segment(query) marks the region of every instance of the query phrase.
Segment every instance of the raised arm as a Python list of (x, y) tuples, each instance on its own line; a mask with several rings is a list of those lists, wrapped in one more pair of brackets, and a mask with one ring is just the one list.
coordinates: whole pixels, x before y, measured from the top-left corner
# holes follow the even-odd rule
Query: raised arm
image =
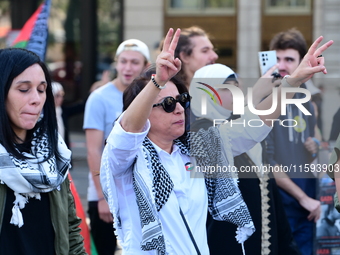
[(256, 107), (264, 98), (268, 96), (272, 93), (272, 89), (280, 85), (280, 79), (274, 79), (272, 75), (278, 67), (278, 64), (270, 68), (254, 85), (252, 89), (252, 98), (254, 107)]
[[(151, 112), (154, 101), (159, 93), (160, 89), (156, 87), (154, 83), (150, 80), (143, 90), (142, 90), (127, 109), (124, 114), (120, 122), (123, 129), (128, 132), (136, 133), (141, 132)], [(174, 29), (170, 28), (165, 38), (162, 52), (158, 56), (156, 60), (156, 75), (154, 79), (159, 86), (165, 86), (168, 81), (174, 76), (178, 73), (181, 68), (181, 62), (178, 58), (174, 59), (174, 52), (177, 45), (178, 39), (180, 35), (180, 29), (177, 29), (174, 34)]]
[[(322, 36), (318, 37), (309, 49), (307, 53), (296, 70), (292, 74), (291, 76), (285, 78), (286, 85), (293, 87), (298, 87), (305, 82), (311, 78), (315, 73), (322, 72), (327, 75), (326, 67), (324, 66), (325, 60), (321, 55), (325, 50), (333, 44), (332, 39), (318, 48), (318, 44), (319, 45), (323, 38)], [(266, 115), (261, 115), (260, 118), (269, 126), (271, 126), (272, 122), (266, 120), (271, 119), (276, 119), (281, 113), (281, 85), (278, 89), (278, 102), (277, 106), (275, 110), (272, 114)], [(271, 107), (272, 103), (273, 96), (271, 94), (256, 106), (257, 110), (266, 110)], [(286, 98), (291, 99), (294, 95), (294, 93), (287, 93)], [(268, 82), (268, 78), (261, 78), (266, 83)]]

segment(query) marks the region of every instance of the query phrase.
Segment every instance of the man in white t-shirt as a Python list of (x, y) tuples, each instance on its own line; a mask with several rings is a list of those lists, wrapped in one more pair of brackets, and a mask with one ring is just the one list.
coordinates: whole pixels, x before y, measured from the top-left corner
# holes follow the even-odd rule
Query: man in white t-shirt
[(117, 73), (117, 77), (113, 80), (95, 90), (89, 97), (86, 103), (83, 128), (86, 134), (87, 154), (88, 165), (90, 171), (89, 175), (88, 202), (89, 207), (88, 211), (90, 219), (91, 233), (97, 250), (99, 255), (113, 255), (116, 248), (115, 236), (113, 230), (113, 218), (107, 203), (104, 198), (100, 185), (99, 176), (101, 157), (105, 141), (109, 134), (113, 126), (115, 119), (119, 116), (122, 111), (122, 98), (123, 92), (127, 86), (131, 84), (135, 78), (139, 76), (143, 69), (149, 65), (150, 59), (150, 54), (147, 45), (141, 41), (136, 39), (130, 39), (121, 43), (116, 51), (115, 66)]

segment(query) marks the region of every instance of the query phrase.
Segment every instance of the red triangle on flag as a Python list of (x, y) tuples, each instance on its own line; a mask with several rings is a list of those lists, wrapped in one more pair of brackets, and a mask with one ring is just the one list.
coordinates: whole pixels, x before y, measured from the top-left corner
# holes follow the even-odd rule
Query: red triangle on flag
[(20, 33), (17, 37), (12, 44), (13, 47), (21, 48), (25, 48), (30, 37), (34, 26), (38, 16), (41, 11), (43, 7), (44, 3), (43, 2), (35, 12), (25, 24)]

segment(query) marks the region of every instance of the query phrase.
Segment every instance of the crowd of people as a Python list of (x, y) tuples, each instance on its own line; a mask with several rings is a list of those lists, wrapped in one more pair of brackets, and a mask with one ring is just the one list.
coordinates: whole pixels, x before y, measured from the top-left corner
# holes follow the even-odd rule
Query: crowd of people
[[(318, 129), (313, 105), (308, 101), (303, 105), (312, 115), (304, 115), (299, 107), (289, 104), (286, 109), (288, 117), (298, 124), (287, 128), (271, 120), (288, 118), (281, 111), (281, 95), (283, 88), (308, 88), (304, 85), (318, 72), (327, 73), (323, 52), (334, 43), (329, 41), (320, 46), (323, 37), (318, 37), (308, 50), (302, 34), (294, 28), (275, 35), (270, 44), (270, 50), (276, 50), (278, 64), (269, 69), (252, 87), (252, 102), (255, 109), (261, 112), (270, 109), (273, 101), (277, 101), (277, 107), (264, 115), (256, 115), (245, 105), (243, 116), (232, 113), (237, 100), (233, 89), (242, 89), (242, 77), (225, 65), (216, 63), (218, 58), (208, 34), (201, 28), (195, 26), (183, 29), (169, 30), (163, 41), (155, 63), (151, 64), (149, 49), (145, 43), (136, 39), (129, 39), (120, 44), (115, 54), (116, 78), (95, 88), (79, 107), (85, 110), (83, 128), (85, 132), (89, 172), (88, 207), (91, 235), (99, 255), (114, 254), (119, 239), (124, 254), (231, 254), (276, 255), (312, 254), (315, 223), (321, 216), (320, 202), (316, 197), (316, 180), (313, 176), (288, 174), (281, 171), (243, 173), (239, 171), (196, 171), (214, 166), (242, 168), (268, 165), (280, 170), (286, 166), (309, 164), (315, 159), (320, 141), (315, 134)], [(71, 161), (71, 153), (64, 141), (67, 136), (63, 118), (67, 111), (62, 108), (63, 89), (61, 84), (53, 82), (46, 66), (34, 53), (21, 49), (4, 49), (0, 51), (2, 124), (0, 131), (0, 177), (1, 183), (0, 254), (86, 254), (68, 178)], [(339, 139), (338, 138), (330, 162), (335, 166), (340, 163)], [(287, 99), (302, 99), (304, 93), (286, 93)], [(233, 120), (239, 123), (262, 122), (262, 126), (232, 125)], [(339, 178), (334, 180), (340, 193)], [(215, 120), (224, 120), (216, 125)]]

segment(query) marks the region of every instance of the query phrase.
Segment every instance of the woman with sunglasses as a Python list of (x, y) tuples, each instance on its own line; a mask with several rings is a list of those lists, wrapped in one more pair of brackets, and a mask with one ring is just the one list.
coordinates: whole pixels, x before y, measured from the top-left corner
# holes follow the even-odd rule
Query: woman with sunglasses
[[(173, 56), (180, 33), (178, 29), (175, 34), (171, 28), (165, 38), (163, 50), (156, 60), (155, 76), (151, 76), (150, 71), (130, 85), (124, 93), (124, 112), (116, 122), (107, 141), (102, 158), (100, 177), (104, 195), (116, 220), (114, 224), (123, 249), (123, 254), (209, 254), (205, 225), (207, 207), (214, 219), (230, 221), (238, 226), (237, 239), (242, 244), (255, 230), (250, 215), (231, 172), (204, 173), (191, 170), (195, 166), (203, 167), (218, 166), (228, 167), (234, 153), (246, 151), (266, 136), (270, 130), (269, 125), (253, 130), (230, 130), (227, 125), (200, 131), (189, 136), (185, 135), (185, 108), (189, 106), (190, 97), (186, 94), (187, 89), (175, 76), (181, 68), (181, 61)], [(317, 62), (315, 57), (313, 65), (321, 64), (318, 67), (310, 67), (307, 60), (302, 62), (299, 69), (291, 77), (288, 82), (297, 86), (313, 73), (325, 70), (323, 63)], [(327, 44), (316, 50), (320, 37), (313, 47), (309, 57), (313, 58), (331, 45)], [(258, 105), (258, 110), (269, 109), (272, 103), (270, 96)], [(261, 118), (261, 120), (275, 118), (279, 115), (280, 107), (273, 114)], [(226, 139), (230, 142), (229, 147), (225, 147)]]

